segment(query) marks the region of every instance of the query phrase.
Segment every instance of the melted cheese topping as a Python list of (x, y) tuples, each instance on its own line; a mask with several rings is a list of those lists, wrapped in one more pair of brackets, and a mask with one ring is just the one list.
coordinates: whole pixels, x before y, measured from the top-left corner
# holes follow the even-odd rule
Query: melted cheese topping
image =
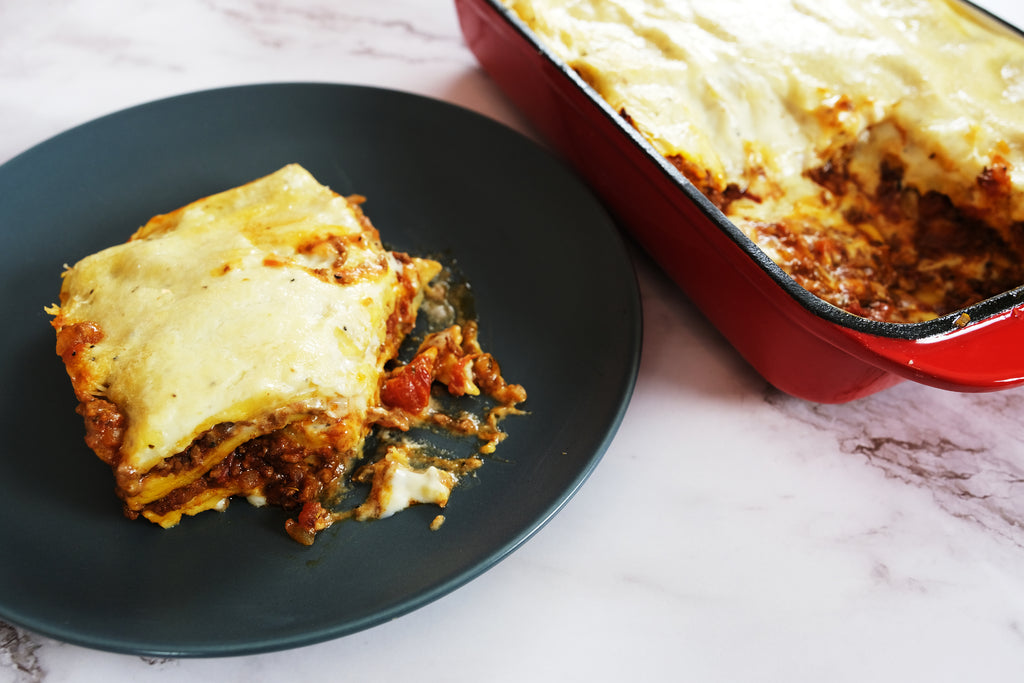
[[(878, 217), (877, 207), (835, 199), (832, 190), (872, 198), (886, 190), (886, 167), (899, 167), (898, 190), (942, 194), (964, 215), (979, 217), (1005, 241), (1015, 240), (1013, 226), (1024, 219), (1024, 125), (1020, 116), (1024, 95), (1024, 44), (1019, 35), (955, 0), (765, 0), (754, 4), (710, 0), (504, 0), (542, 42), (591, 84), (616, 112), (623, 113), (660, 153), (674, 161), (693, 183), (791, 274), (803, 267), (783, 244), (759, 236), (761, 226), (787, 220), (794, 235), (825, 227), (839, 232), (840, 251), (857, 252), (891, 241), (892, 233), (909, 243), (911, 227), (867, 224)], [(1008, 176), (998, 193), (984, 192), (980, 180), (995, 170)], [(815, 173), (840, 172), (845, 187), (825, 187)], [(910, 292), (920, 300), (943, 298), (948, 292)], [(916, 245), (913, 254), (900, 253), (896, 263), (922, 258)], [(916, 205), (906, 209), (903, 223), (916, 221)], [(960, 267), (983, 268), (989, 254), (964, 265)], [(859, 217), (852, 227), (841, 214)], [(858, 276), (870, 281), (870, 267)], [(949, 264), (945, 254), (933, 261)]]
[[(797, 182), (804, 170), (839, 146), (860, 141), (884, 150), (901, 144), (916, 161), (910, 181), (948, 194), (962, 191), (989, 162), (992, 153), (1006, 145), (1005, 156), (1015, 167), (1024, 167), (1024, 132), (1019, 115), (1024, 98), (1024, 48), (1018, 36), (953, 0), (815, 0), (764, 0), (753, 5), (715, 0), (691, 0), (669, 3), (647, 0), (507, 0), (554, 52), (590, 80), (616, 110), (624, 108), (664, 155), (682, 152), (706, 169), (710, 183), (722, 190), (729, 182), (759, 183), (763, 167), (771, 171), (771, 177)], [(872, 141), (862, 140), (864, 131), (886, 119), (908, 135), (906, 141), (887, 133)], [(1024, 219), (1024, 203), (1016, 208), (1016, 220)], [(878, 165), (868, 163), (865, 171), (873, 174)]]
[[(57, 327), (88, 321), (98, 326), (103, 337), (75, 361), (85, 366), (84, 383), (75, 390), (110, 400), (127, 418), (120, 463), (143, 473), (179, 452), (216, 424), (260, 420), (277, 413), (363, 418), (378, 389), (389, 316), (400, 293), (398, 275), (402, 265), (381, 246), (375, 231), (363, 224), (360, 213), (349, 202), (315, 181), (303, 168), (291, 165), (261, 180), (205, 199), (151, 221), (125, 243), (87, 257), (65, 272)], [(259, 426), (239, 431), (235, 440), (245, 440), (260, 432)], [(153, 491), (147, 500), (166, 492)]]

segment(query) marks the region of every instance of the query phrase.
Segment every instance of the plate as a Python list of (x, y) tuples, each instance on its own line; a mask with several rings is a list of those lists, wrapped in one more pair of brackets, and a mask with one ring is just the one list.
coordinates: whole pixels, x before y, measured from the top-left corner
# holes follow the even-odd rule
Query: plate
[[(368, 87), (311, 83), (282, 83), (218, 89), (173, 97), (118, 112), (60, 134), (0, 166), (0, 271), (3, 281), (0, 377), (4, 442), (0, 449), (0, 619), (60, 640), (103, 650), (153, 656), (221, 656), (268, 652), (341, 637), (408, 613), (458, 588), (511, 554), (565, 505), (596, 466), (622, 420), (638, 370), (641, 334), (639, 293), (631, 263), (617, 228), (587, 188), (561, 162), (527, 138), (481, 115), (429, 98)], [(62, 266), (125, 239), (151, 216), (272, 172), (296, 161), (337, 192), (367, 196), (364, 209), (391, 248), (453, 260), (472, 288), (483, 346), (498, 357), (507, 378), (528, 388), (527, 415), (506, 420), (509, 438), (468, 484), (455, 490), (439, 531), (428, 529), (437, 507), (420, 505), (384, 521), (340, 523), (320, 534), (311, 548), (294, 543), (283, 531), (284, 512), (235, 501), (225, 513), (203, 513), (170, 530), (122, 517), (109, 469), (83, 445), (83, 427), (43, 307), (57, 300)]]

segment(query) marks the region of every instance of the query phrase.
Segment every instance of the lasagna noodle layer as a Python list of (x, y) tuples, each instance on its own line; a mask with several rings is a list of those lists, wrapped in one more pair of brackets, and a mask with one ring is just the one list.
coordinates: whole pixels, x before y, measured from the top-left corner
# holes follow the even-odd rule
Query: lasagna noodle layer
[(59, 345), (86, 421), (89, 445), (114, 468), (118, 490), (130, 515), (140, 513), (168, 527), (183, 514), (223, 506), (230, 495), (241, 494), (279, 504), (294, 504), (328, 492), (366, 437), (368, 409), (378, 404), (382, 370), (414, 323), (424, 284), (441, 269), (437, 263), (388, 252), (355, 201), (349, 201), (321, 185), (303, 168), (292, 164), (267, 177), (153, 218), (125, 243), (88, 256), (64, 273), (60, 307), (52, 310)]
[(957, 0), (766, 0), (754, 4), (706, 0), (504, 0), (544, 44), (568, 64), (800, 284), (838, 306), (867, 317), (906, 323), (931, 318), (1024, 283), (1024, 174), (1024, 126), (1019, 115), (1024, 98), (1024, 42), (1019, 35)]

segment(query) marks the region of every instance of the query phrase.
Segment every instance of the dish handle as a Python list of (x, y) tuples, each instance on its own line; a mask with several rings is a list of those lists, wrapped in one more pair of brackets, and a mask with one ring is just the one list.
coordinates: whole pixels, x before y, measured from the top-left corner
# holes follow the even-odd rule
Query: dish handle
[(866, 351), (884, 362), (892, 372), (920, 383), (950, 390), (980, 392), (1000, 390), (1024, 384), (1024, 305), (974, 323), (967, 322), (957, 330), (916, 340), (877, 336), (851, 331)]

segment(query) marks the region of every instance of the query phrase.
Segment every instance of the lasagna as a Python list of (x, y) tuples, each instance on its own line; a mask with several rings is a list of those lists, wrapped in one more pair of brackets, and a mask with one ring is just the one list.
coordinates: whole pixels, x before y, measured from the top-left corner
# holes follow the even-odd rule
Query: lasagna
[[(343, 514), (329, 512), (362, 466), (364, 442), (376, 425), (407, 431), (413, 423), (459, 421), (440, 413), (430, 389), (440, 381), (454, 393), (493, 396), (496, 404), (487, 418), (463, 426), (463, 432), (479, 434), (487, 452), (503, 437), (495, 422), (526, 398), (522, 387), (504, 383), (497, 363), (476, 344), (476, 324), (464, 321), (431, 333), (406, 365), (397, 360), (403, 340), (414, 328), (423, 297), (436, 295), (439, 262), (385, 250), (376, 230), (360, 208), (361, 197), (345, 198), (320, 184), (299, 165), (289, 165), (270, 175), (150, 219), (128, 241), (86, 257), (63, 273), (59, 305), (48, 308), (56, 334), (56, 350), (65, 363), (85, 423), (86, 443), (111, 469), (126, 514), (172, 528), (183, 516), (225, 507), (233, 496), (295, 512), (286, 525), (291, 536), (304, 543)], [(445, 503), (465, 463), (433, 462), (420, 467), (407, 456), (392, 454), (373, 482), (372, 500), (388, 502), (362, 509), (359, 518), (380, 517), (417, 502)], [(409, 486), (420, 478), (431, 485)]]
[(510, 9), (554, 55), (566, 63), (797, 283), (836, 307), (866, 318), (906, 324), (931, 319), (1024, 284), (1024, 44), (1019, 34), (958, 0), (764, 0), (755, 4), (706, 0), (503, 0)]

